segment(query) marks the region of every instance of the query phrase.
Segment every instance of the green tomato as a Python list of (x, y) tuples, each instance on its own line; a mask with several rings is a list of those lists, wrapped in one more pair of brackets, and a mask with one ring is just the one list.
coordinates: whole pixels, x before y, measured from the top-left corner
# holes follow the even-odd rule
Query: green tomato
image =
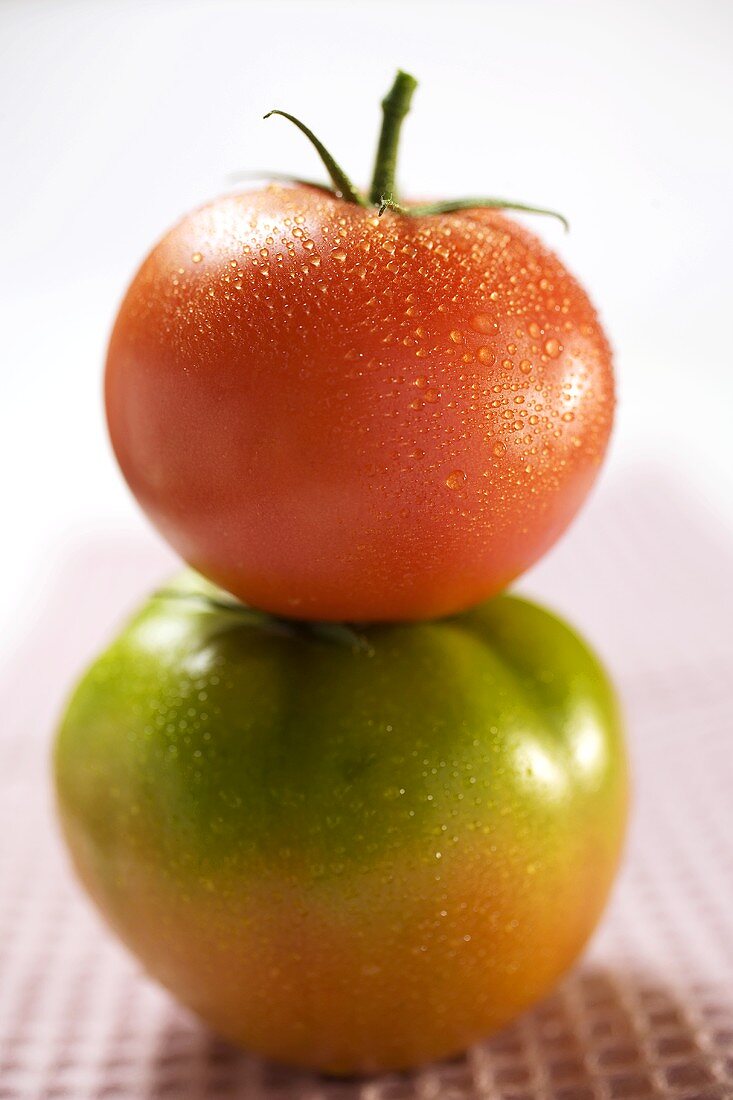
[(63, 829), (79, 876), (111, 925), (153, 976), (224, 1035), (270, 1057), (339, 1074), (402, 1067), (455, 1053), (505, 1023), (548, 991), (579, 953), (599, 918), (616, 869), (628, 810), (626, 765), (616, 701), (602, 668), (580, 639), (548, 611), (505, 594), (456, 618), (416, 624), (348, 628), (289, 623), (250, 611), (190, 573), (150, 600), (81, 680), (60, 727), (54, 761)]

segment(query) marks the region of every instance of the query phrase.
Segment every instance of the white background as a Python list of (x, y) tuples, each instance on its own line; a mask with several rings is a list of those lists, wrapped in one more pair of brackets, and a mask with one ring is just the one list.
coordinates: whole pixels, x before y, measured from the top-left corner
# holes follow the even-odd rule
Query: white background
[[(620, 399), (617, 431), (599, 495), (632, 472), (657, 466), (669, 491), (684, 483), (724, 527), (733, 521), (731, 482), (733, 382), (733, 151), (733, 5), (723, 0), (635, 2), (319, 2), (5, 2), (0, 6), (0, 467), (2, 482), (0, 645), (6, 649), (41, 609), (44, 588), (68, 548), (101, 529), (157, 543), (115, 469), (106, 437), (101, 404), (101, 375), (107, 334), (124, 287), (149, 246), (182, 212), (230, 186), (232, 171), (261, 167), (314, 175), (319, 165), (302, 136), (280, 119), (261, 120), (271, 106), (292, 110), (313, 126), (356, 180), (367, 180), (379, 118), (378, 105), (398, 65), (422, 81), (403, 137), (402, 189), (423, 195), (499, 194), (560, 208), (573, 223), (568, 237), (552, 220), (531, 220), (591, 291), (616, 349)], [(568, 553), (572, 531), (555, 553)]]

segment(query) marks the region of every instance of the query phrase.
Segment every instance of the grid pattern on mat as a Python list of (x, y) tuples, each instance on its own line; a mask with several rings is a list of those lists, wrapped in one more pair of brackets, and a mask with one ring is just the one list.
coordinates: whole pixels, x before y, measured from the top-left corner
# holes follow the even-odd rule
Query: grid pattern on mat
[(624, 698), (635, 779), (635, 806), (626, 862), (605, 921), (582, 962), (551, 997), (499, 1035), (452, 1062), (356, 1083), (329, 1081), (265, 1063), (220, 1041), (149, 982), (103, 928), (73, 882), (56, 836), (47, 777), (48, 730), (71, 671), (88, 657), (123, 606), (133, 603), (170, 563), (137, 546), (103, 537), (71, 549), (38, 598), (39, 618), (7, 672), (2, 700), (0, 792), (0, 1100), (140, 1100), (242, 1097), (265, 1100), (626, 1100), (665, 1097), (705, 1100), (733, 1098), (733, 702), (729, 547), (699, 506), (650, 478), (600, 493), (568, 543), (531, 576), (526, 587), (566, 613), (603, 648)]

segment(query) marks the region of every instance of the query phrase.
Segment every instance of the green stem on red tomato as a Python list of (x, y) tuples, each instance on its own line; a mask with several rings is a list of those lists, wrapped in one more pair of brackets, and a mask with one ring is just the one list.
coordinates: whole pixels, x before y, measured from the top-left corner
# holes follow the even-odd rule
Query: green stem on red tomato
[(396, 188), (396, 167), (401, 127), (404, 119), (409, 111), (412, 97), (417, 86), (415, 78), (399, 69), (392, 86), (382, 102), (383, 120), (378, 144), (370, 193), (370, 202), (381, 209), (390, 208), (403, 213), (397, 199)]
[(569, 222), (562, 214), (553, 210), (499, 198), (468, 198), (464, 199), (440, 201), (434, 203), (415, 205), (411, 206), (407, 212), (414, 216), (425, 216), (484, 208), (495, 209), (508, 209), (517, 211), (551, 216), (559, 220), (567, 231), (569, 227)]
[(351, 182), (349, 178), (323, 144), (309, 128), (293, 115), (280, 110), (273, 109), (264, 116), (265, 120), (274, 114), (285, 118), (294, 124), (311, 142), (316, 149), (333, 183), (337, 193), (345, 200), (362, 206), (366, 205), (365, 200)]
[(250, 181), (257, 181), (284, 182), (299, 186), (310, 187), (327, 193), (332, 196), (336, 194), (334, 187), (319, 181), (309, 179), (287, 173), (262, 169), (257, 170), (241, 171), (228, 174), (230, 182)]
[[(359, 191), (323, 144), (307, 126), (293, 115), (281, 110), (273, 110), (264, 116), (278, 115), (292, 122), (309, 140), (316, 150), (333, 183), (336, 194), (345, 201), (364, 207), (375, 207), (381, 216), (387, 210), (399, 216), (426, 216), (484, 208), (507, 209), (556, 217), (568, 230), (568, 222), (560, 213), (544, 208), (500, 198), (471, 198), (441, 201), (404, 207), (398, 200), (396, 188), (396, 170), (400, 134), (403, 121), (409, 111), (413, 95), (417, 87), (415, 78), (399, 69), (392, 86), (382, 102), (383, 119), (376, 155), (372, 182), (368, 198)], [(330, 187), (272, 172), (269, 177), (321, 188), (330, 192)]]

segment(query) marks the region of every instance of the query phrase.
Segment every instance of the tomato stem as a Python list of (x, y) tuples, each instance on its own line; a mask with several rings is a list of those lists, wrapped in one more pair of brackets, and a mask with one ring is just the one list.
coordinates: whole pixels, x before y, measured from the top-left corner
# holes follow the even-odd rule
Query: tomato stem
[(352, 183), (349, 178), (323, 144), (307, 126), (294, 116), (284, 111), (274, 109), (264, 115), (265, 120), (275, 114), (283, 117), (293, 123), (310, 141), (317, 151), (333, 183), (337, 193), (345, 200), (363, 206), (367, 205), (365, 200)]
[[(559, 220), (567, 230), (569, 226), (564, 216), (556, 211), (523, 203), (492, 197), (459, 199), (409, 206), (402, 205), (397, 197), (396, 184), (397, 157), (402, 124), (409, 111), (413, 95), (417, 87), (416, 79), (402, 70), (398, 70), (391, 88), (382, 101), (383, 120), (376, 155), (372, 181), (368, 199), (359, 191), (323, 144), (305, 124), (288, 112), (275, 109), (263, 116), (279, 115), (292, 122), (309, 140), (316, 150), (332, 181), (337, 195), (347, 201), (363, 207), (376, 207), (380, 216), (388, 211), (400, 216), (426, 216), (484, 208), (505, 209), (550, 216)], [(271, 172), (268, 178), (283, 179), (332, 192), (327, 186)]]
[(381, 209), (390, 208), (400, 211), (396, 191), (396, 170), (399, 142), (402, 123), (409, 110), (413, 94), (417, 87), (416, 79), (402, 70), (398, 70), (393, 85), (382, 102), (383, 121), (378, 144), (370, 193), (370, 202)]
[(523, 212), (550, 216), (559, 220), (565, 229), (569, 231), (569, 221), (560, 213), (553, 210), (499, 198), (467, 198), (463, 199), (441, 201), (429, 204), (413, 205), (406, 212), (414, 216), (424, 216), (483, 208), (498, 209), (508, 209)]
[(242, 624), (269, 630), (294, 637), (308, 637), (325, 642), (347, 646), (353, 651), (362, 651), (372, 656), (373, 650), (365, 634), (360, 631), (355, 624), (313, 620), (298, 620), (290, 619), (268, 612), (252, 608), (223, 592), (220, 597), (203, 592), (187, 591), (174, 588), (163, 588), (153, 594), (153, 599), (180, 601), (216, 614), (232, 614), (239, 618)]
[(310, 187), (327, 193), (332, 196), (336, 194), (334, 187), (319, 181), (308, 179), (283, 172), (260, 169), (261, 170), (240, 171), (229, 174), (228, 179), (232, 182), (237, 182), (249, 180), (258, 181), (283, 182), (298, 186)]

